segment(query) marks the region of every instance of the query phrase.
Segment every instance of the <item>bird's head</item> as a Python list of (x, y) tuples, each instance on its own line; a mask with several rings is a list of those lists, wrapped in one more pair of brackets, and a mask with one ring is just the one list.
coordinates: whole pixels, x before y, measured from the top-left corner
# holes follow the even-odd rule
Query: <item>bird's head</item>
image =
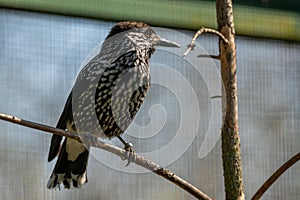
[(145, 48), (154, 49), (155, 46), (174, 47), (180, 47), (180, 45), (174, 42), (168, 40), (157, 35), (153, 29), (148, 25), (142, 22), (121, 22), (112, 27), (112, 28), (106, 39), (107, 39), (120, 33), (125, 33), (127, 37), (131, 40), (133, 44), (139, 48)]

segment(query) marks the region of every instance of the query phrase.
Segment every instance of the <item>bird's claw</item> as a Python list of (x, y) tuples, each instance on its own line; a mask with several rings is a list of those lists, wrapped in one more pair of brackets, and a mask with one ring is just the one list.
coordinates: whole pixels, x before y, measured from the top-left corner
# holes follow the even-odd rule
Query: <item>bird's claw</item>
[(135, 162), (136, 158), (136, 155), (135, 155), (132, 143), (126, 143), (124, 148), (125, 152), (121, 157), (122, 160), (126, 160), (128, 161), (126, 165), (127, 167), (131, 162)]

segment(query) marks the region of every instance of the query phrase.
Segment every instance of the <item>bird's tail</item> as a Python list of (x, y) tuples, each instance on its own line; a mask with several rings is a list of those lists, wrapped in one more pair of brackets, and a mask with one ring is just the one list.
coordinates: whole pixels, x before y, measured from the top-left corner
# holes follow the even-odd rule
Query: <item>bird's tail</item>
[(60, 185), (63, 184), (65, 188), (70, 189), (68, 188), (75, 187), (80, 187), (84, 185), (87, 181), (86, 171), (88, 160), (89, 150), (81, 143), (75, 140), (68, 138), (66, 138), (60, 150), (58, 158), (56, 164), (49, 180), (46, 187), (50, 189), (55, 188), (60, 188)]

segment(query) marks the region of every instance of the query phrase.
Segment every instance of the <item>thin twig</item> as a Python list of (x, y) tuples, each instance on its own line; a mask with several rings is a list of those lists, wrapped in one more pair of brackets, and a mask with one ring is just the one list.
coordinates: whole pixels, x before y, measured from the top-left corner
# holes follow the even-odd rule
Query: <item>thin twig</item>
[(188, 47), (188, 48), (186, 52), (182, 55), (183, 57), (187, 55), (191, 50), (193, 50), (196, 45), (194, 44), (197, 38), (203, 33), (212, 33), (217, 35), (227, 44), (229, 44), (228, 40), (219, 32), (213, 29), (203, 27), (201, 28), (200, 28), (194, 36), (190, 44), (186, 46)]
[(196, 57), (209, 58), (220, 60), (220, 55), (201, 55), (203, 54), (199, 55)]
[(265, 192), (280, 176), (289, 168), (293, 165), (300, 160), (300, 152), (291, 158), (286, 162), (277, 170), (273, 173), (271, 177), (266, 180), (266, 181), (259, 189), (251, 199), (252, 200), (258, 200)]
[(212, 96), (211, 99), (222, 98), (222, 95), (214, 95), (216, 96)]
[[(126, 153), (124, 149), (105, 143), (90, 135), (87, 135), (83, 138), (78, 136), (78, 134), (49, 126), (21, 119), (14, 116), (9, 115), (0, 113), (0, 119), (6, 121), (20, 125), (39, 130), (47, 132), (54, 134), (71, 138), (80, 141), (84, 140), (88, 140), (91, 146), (105, 150), (121, 157)], [(137, 154), (133, 155), (136, 159), (133, 162), (138, 165), (147, 169), (165, 178), (183, 189), (198, 199), (205, 200), (212, 200), (211, 198), (194, 186), (181, 178), (169, 170)]]

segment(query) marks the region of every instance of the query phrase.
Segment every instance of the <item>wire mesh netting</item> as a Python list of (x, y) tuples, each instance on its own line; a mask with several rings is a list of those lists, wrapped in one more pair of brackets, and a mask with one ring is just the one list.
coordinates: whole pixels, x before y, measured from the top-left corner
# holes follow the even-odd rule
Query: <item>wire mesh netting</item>
[[(53, 126), (55, 126), (82, 63), (91, 50), (103, 41), (114, 23), (95, 20), (0, 9), (0, 112), (18, 116), (30, 120)], [(157, 157), (153, 156), (154, 161), (165, 161), (176, 156), (176, 159), (164, 164), (177, 174), (190, 182), (215, 199), (224, 199), (220, 140), (216, 134), (216, 142), (212, 141), (212, 149), (201, 157), (199, 152), (212, 125), (218, 127), (213, 120), (211, 96), (218, 95), (220, 81), (217, 75), (219, 62), (204, 58), (190, 58), (200, 60), (202, 70), (209, 65), (216, 65), (215, 71), (205, 71), (207, 77), (202, 74), (187, 61), (166, 51), (158, 50), (152, 60), (152, 78), (154, 82), (143, 107), (135, 119), (135, 124), (145, 128), (145, 132), (126, 134), (125, 138), (134, 144), (136, 151), (141, 153), (154, 152), (161, 150), (175, 138), (181, 136), (177, 131), (184, 122), (188, 125), (181, 142), (192, 139), (186, 148), (179, 147), (162, 153)], [(300, 45), (281, 41), (237, 37), (237, 51), (239, 114), (239, 124), (241, 140), (243, 172), (246, 198), (250, 198), (267, 178), (282, 164), (299, 151), (300, 97)], [(132, 173), (118, 157), (100, 150), (93, 150), (88, 167), (88, 182), (84, 188), (68, 190), (47, 190), (46, 185), (54, 164), (47, 162), (48, 149), (51, 135), (30, 129), (0, 121), (0, 199), (145, 199), (194, 199), (188, 193), (152, 173)], [(300, 195), (300, 165), (296, 164), (283, 175), (267, 192), (262, 198), (266, 199), (298, 199)], [(208, 53), (218, 53), (218, 38), (205, 35), (198, 40)], [(196, 98), (199, 112), (191, 114), (187, 123), (183, 118), (185, 110), (192, 106), (194, 97)], [(184, 80), (187, 80), (194, 93), (189, 93), (183, 101), (179, 96), (186, 93)], [(192, 135), (192, 120), (198, 120), (195, 135)], [(216, 94), (211, 94), (208, 83), (218, 88)], [(188, 31), (180, 31), (190, 40), (194, 32)], [(173, 85), (163, 85), (160, 81), (166, 80)], [(176, 73), (168, 68), (158, 68), (167, 65), (176, 70)], [(108, 141), (121, 147), (120, 142)], [(178, 41), (186, 37), (176, 35)], [(175, 88), (177, 94), (169, 88)], [(128, 166), (135, 170), (134, 166)], [(110, 164), (104, 163), (109, 160)]]

